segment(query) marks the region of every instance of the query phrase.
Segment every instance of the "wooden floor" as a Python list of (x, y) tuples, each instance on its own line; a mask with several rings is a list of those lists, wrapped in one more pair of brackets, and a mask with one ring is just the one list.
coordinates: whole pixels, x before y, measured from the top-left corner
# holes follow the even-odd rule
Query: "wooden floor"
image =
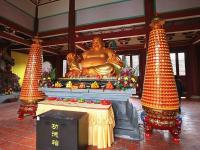
[[(152, 136), (152, 137), (147, 139), (143, 138), (143, 140), (139, 141), (134, 141), (116, 138), (114, 143), (111, 148), (107, 148), (107, 150), (200, 150), (200, 100), (183, 100), (182, 103), (182, 114), (183, 122), (182, 127), (181, 140), (179, 144), (173, 143), (171, 139), (171, 135), (166, 131), (162, 131), (156, 130)], [(35, 132), (35, 127), (36, 125), (35, 120), (28, 116), (22, 121), (17, 120), (17, 111), (19, 106), (19, 102), (11, 102), (13, 103), (0, 104), (0, 150), (35, 150), (36, 137)], [(96, 150), (96, 147), (88, 147), (88, 150)], [(142, 131), (142, 126), (141, 129)]]

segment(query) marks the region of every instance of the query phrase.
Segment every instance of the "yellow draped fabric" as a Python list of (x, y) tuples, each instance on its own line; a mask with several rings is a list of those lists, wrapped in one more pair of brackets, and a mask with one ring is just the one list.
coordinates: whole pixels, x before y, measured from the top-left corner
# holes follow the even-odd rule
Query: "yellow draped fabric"
[(111, 147), (111, 144), (114, 142), (113, 129), (115, 125), (114, 115), (112, 107), (111, 107), (107, 109), (99, 109), (89, 108), (71, 107), (62, 106), (58, 105), (46, 104), (39, 103), (38, 105), (37, 114), (38, 115), (53, 109), (60, 110), (64, 110), (82, 112), (87, 112), (89, 115), (89, 122), (88, 139), (89, 145), (97, 146), (97, 148), (104, 148)]

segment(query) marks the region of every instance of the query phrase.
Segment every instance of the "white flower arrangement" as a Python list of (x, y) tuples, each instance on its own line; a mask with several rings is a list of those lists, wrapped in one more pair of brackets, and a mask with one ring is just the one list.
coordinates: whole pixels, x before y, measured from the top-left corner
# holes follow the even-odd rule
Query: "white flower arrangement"
[(52, 66), (50, 62), (46, 61), (44, 63), (43, 61), (42, 68), (42, 73), (50, 73), (52, 70)]

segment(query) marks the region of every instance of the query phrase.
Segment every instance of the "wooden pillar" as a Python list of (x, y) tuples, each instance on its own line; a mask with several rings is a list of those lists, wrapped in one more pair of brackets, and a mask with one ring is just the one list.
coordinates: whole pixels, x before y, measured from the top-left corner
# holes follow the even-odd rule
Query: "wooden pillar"
[(34, 25), (34, 35), (35, 37), (38, 33), (39, 22), (38, 17), (38, 6), (36, 6), (35, 11)]
[(197, 84), (197, 90), (196, 91), (198, 96), (200, 96), (200, 82), (199, 78), (200, 70), (200, 58), (199, 60), (200, 56), (200, 50), (199, 52), (200, 47), (200, 43), (197, 47), (196, 45), (196, 49), (197, 55), (196, 54), (197, 60), (197, 69), (198, 71), (196, 77), (197, 77), (196, 82), (197, 80), (196, 86)]
[(155, 15), (156, 10), (155, 5), (155, 0), (145, 0), (144, 2), (145, 4), (144, 3), (145, 8), (144, 6), (145, 10), (145, 22), (146, 36), (146, 49), (148, 49), (148, 44), (149, 36), (150, 28), (149, 26), (152, 20), (155, 16), (156, 14)]
[(61, 57), (62, 56), (53, 56), (55, 60), (55, 57), (57, 61), (55, 62), (56, 72), (56, 77), (62, 77), (62, 61), (63, 61)]
[(145, 50), (146, 51), (142, 52), (140, 59), (140, 63), (141, 65), (140, 69), (139, 86), (140, 91), (138, 91), (138, 92), (141, 97), (143, 86), (144, 76), (145, 72), (146, 60), (146, 56), (148, 47), (148, 43), (149, 37), (150, 28), (149, 26), (152, 20), (155, 16), (156, 9), (155, 6), (155, 0), (144, 0), (145, 16), (145, 27), (146, 37), (145, 46)]
[(130, 66), (132, 69), (133, 65), (132, 67), (133, 62), (132, 57), (132, 53), (130, 56)]
[(69, 10), (68, 25), (68, 50), (71, 51), (75, 52), (76, 54), (75, 43), (75, 0), (69, 0)]
[(199, 75), (200, 69), (198, 67), (200, 64), (200, 60), (198, 58), (199, 54), (198, 53), (198, 48), (193, 45), (191, 45), (188, 52), (189, 57), (188, 78), (189, 79), (188, 82), (189, 92), (188, 90), (189, 94), (189, 97), (198, 96), (200, 96), (200, 86)]

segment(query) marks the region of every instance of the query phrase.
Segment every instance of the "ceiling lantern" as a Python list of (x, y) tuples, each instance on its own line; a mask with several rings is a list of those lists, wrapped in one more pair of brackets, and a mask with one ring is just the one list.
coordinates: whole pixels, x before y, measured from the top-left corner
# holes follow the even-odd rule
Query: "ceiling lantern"
[(156, 129), (169, 130), (173, 136), (173, 139), (177, 141), (179, 140), (180, 129), (181, 125), (181, 121), (178, 116), (179, 100), (175, 80), (173, 73), (168, 44), (166, 38), (166, 34), (163, 26), (165, 22), (159, 18), (155, 18), (150, 25), (152, 29), (149, 36), (149, 41), (146, 66), (144, 82), (143, 87), (143, 91), (141, 100), (146, 116), (142, 119), (144, 119), (145, 134), (149, 136), (154, 128)]
[(21, 119), (23, 119), (24, 114), (29, 114), (35, 117), (35, 115), (37, 107), (37, 102), (43, 100), (45, 96), (42, 92), (38, 90), (39, 86), (39, 80), (41, 79), (42, 69), (42, 58), (41, 41), (40, 41), (37, 36), (34, 40), (33, 38), (33, 43), (31, 46), (30, 51), (28, 56), (28, 60), (26, 68), (23, 82), (20, 95), (20, 98), (19, 98), (21, 102), (20, 108), (18, 112), (19, 116), (18, 118)]

